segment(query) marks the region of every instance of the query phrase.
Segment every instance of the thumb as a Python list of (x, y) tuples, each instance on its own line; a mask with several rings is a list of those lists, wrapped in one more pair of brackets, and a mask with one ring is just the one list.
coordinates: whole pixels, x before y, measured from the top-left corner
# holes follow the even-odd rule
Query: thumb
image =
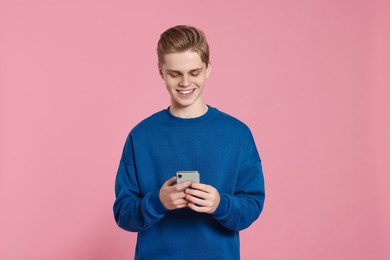
[(164, 186), (174, 186), (172, 185), (176, 184), (176, 177), (175, 176), (167, 180), (164, 184)]

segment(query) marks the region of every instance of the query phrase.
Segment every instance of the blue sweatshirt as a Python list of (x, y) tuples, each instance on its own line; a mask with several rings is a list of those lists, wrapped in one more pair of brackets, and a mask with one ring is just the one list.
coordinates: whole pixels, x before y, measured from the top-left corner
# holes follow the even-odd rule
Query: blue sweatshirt
[[(117, 174), (115, 188), (116, 198), (113, 208), (116, 222), (122, 228), (128, 231), (138, 232), (135, 259), (158, 260), (214, 259), (228, 260), (240, 258), (239, 243), (239, 231), (248, 227), (256, 220), (262, 211), (265, 197), (264, 184), (261, 162), (253, 137), (248, 127), (238, 120), (210, 106), (207, 113), (200, 117), (190, 119), (176, 118), (166, 108), (144, 120), (131, 130), (126, 141)], [(220, 192), (220, 203), (213, 214), (195, 212), (188, 208), (171, 210), (167, 210), (159, 199), (159, 191), (164, 182), (174, 176), (178, 170), (196, 170), (200, 172), (200, 182), (214, 187)]]

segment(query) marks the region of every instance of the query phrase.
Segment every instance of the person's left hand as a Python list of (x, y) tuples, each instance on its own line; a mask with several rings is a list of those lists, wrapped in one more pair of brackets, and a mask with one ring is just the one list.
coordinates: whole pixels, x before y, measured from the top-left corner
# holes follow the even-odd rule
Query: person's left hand
[(213, 186), (204, 184), (196, 183), (192, 183), (190, 187), (185, 190), (186, 196), (186, 200), (189, 202), (188, 207), (195, 211), (199, 212), (212, 214), (216, 210), (218, 206), (220, 201), (220, 197), (219, 193)]

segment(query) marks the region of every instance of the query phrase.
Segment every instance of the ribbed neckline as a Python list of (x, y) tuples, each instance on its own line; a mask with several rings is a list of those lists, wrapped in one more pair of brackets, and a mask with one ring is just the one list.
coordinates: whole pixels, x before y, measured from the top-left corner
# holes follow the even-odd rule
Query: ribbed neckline
[(164, 111), (169, 120), (169, 122), (179, 126), (189, 126), (203, 123), (208, 121), (212, 119), (216, 114), (218, 110), (215, 108), (208, 105), (208, 109), (206, 113), (199, 117), (193, 118), (180, 118), (175, 116), (170, 113), (169, 108), (165, 109)]

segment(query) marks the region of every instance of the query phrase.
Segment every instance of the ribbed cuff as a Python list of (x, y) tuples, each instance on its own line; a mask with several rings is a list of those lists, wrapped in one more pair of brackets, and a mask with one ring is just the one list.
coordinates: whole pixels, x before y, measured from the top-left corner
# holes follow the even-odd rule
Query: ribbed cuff
[(218, 206), (216, 210), (212, 215), (217, 218), (219, 217), (223, 217), (224, 216), (228, 213), (229, 209), (229, 199), (228, 195), (224, 194), (220, 194), (220, 201)]
[(163, 214), (167, 212), (168, 211), (162, 203), (159, 197), (159, 192), (157, 191), (152, 193), (149, 198), (149, 202), (151, 206), (152, 209), (158, 214)]

